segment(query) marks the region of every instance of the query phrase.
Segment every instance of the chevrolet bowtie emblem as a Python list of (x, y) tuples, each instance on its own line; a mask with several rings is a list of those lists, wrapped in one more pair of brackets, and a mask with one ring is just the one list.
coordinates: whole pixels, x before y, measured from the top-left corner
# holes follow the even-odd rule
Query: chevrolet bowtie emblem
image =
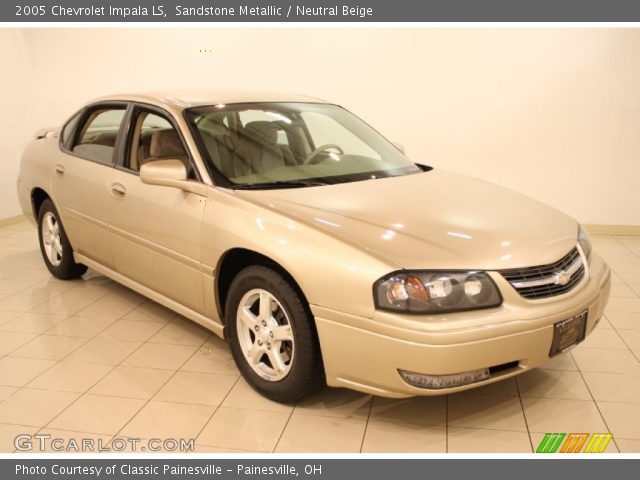
[(555, 273), (555, 284), (563, 286), (568, 284), (571, 278), (571, 274), (563, 270), (560, 271)]

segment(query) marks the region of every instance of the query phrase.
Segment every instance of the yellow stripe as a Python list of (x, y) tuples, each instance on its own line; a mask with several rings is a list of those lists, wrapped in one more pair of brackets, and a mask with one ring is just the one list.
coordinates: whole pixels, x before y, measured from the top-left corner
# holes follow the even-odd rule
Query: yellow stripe
[(602, 447), (600, 447), (600, 451), (597, 453), (602, 453), (607, 446), (611, 440), (611, 439), (613, 436), (613, 434), (609, 433), (605, 438), (604, 442), (602, 442)]
[(584, 453), (591, 453), (591, 450), (594, 443), (595, 438), (596, 440), (596, 435), (592, 435), (592, 436), (584, 450)]
[(597, 452), (602, 441), (602, 437), (600, 435), (596, 434), (594, 434), (594, 436), (596, 439), (594, 444), (590, 453), (597, 453)]
[(598, 452), (599, 453), (603, 453), (606, 448), (612, 437), (612, 435), (610, 432), (609, 434), (605, 434), (603, 437), (602, 444)]
[(612, 433), (597, 433), (593, 434), (589, 442), (584, 450), (584, 453), (603, 453), (610, 441), (612, 437)]

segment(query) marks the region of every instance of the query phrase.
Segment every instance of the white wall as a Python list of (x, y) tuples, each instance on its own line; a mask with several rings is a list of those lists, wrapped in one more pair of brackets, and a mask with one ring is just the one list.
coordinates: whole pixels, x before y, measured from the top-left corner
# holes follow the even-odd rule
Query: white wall
[(16, 194), (16, 181), (19, 165), (19, 158), (23, 148), (32, 135), (40, 118), (33, 110), (30, 60), (24, 37), (20, 30), (0, 30), (0, 106), (0, 220), (17, 215), (20, 211)]
[[(24, 39), (30, 57), (33, 82), (28, 91), (38, 101), (29, 121), (37, 119), (40, 126), (59, 123), (89, 98), (120, 91), (225, 86), (306, 93), (340, 103), (366, 119), (388, 137), (404, 143), (411, 158), (499, 183), (561, 208), (587, 224), (640, 224), (640, 29), (292, 29), (167, 29), (36, 29), (2, 34)], [(20, 63), (20, 57), (3, 52), (15, 47), (0, 41), (2, 55), (9, 56), (9, 65)], [(22, 70), (14, 68), (11, 83), (23, 85)], [(3, 190), (0, 194), (1, 204), (14, 194)]]

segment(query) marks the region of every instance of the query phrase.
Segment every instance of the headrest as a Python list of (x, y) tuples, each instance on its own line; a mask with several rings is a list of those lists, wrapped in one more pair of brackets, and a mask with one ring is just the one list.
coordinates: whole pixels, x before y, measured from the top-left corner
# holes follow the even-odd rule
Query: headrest
[(160, 158), (181, 157), (185, 156), (185, 152), (179, 137), (175, 130), (157, 130), (152, 133), (150, 145), (149, 156), (152, 158)]
[(106, 146), (115, 146), (117, 136), (117, 132), (105, 132), (98, 134), (95, 138), (91, 143)]
[(230, 130), (218, 119), (213, 118), (209, 117), (205, 117), (198, 123), (198, 127), (206, 131), (214, 136), (223, 136), (230, 135)]
[(272, 145), (276, 144), (279, 127), (276, 123), (268, 121), (255, 121), (247, 123), (245, 127), (245, 131), (247, 135), (266, 145)]

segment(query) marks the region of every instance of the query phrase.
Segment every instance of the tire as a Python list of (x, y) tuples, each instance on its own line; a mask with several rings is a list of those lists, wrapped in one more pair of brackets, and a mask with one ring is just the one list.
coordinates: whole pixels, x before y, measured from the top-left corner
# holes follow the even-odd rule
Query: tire
[[(225, 307), (225, 324), (232, 354), (243, 377), (257, 392), (272, 400), (283, 403), (292, 403), (324, 387), (325, 381), (323, 365), (313, 317), (303, 297), (287, 278), (277, 271), (266, 266), (257, 265), (245, 268), (235, 277), (230, 286)], [(269, 294), (270, 313), (260, 314), (260, 307)], [(250, 361), (249, 354), (255, 349), (258, 360)], [(245, 315), (247, 308), (252, 315)], [(262, 324), (266, 317), (267, 325)]]
[(87, 271), (87, 267), (81, 264), (75, 263), (72, 249), (56, 208), (50, 199), (45, 199), (38, 212), (38, 230), (40, 249), (45, 264), (47, 268), (54, 277), (64, 280), (79, 278)]

